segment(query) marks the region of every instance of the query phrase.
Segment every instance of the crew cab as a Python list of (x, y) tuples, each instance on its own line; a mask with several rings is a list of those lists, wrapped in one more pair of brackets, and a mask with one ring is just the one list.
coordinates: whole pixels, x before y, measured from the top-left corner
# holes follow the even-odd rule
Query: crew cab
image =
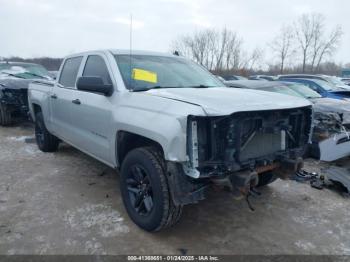
[(60, 141), (64, 141), (108, 165), (120, 171), (120, 186), (124, 205), (131, 219), (141, 228), (148, 231), (157, 231), (175, 224), (179, 219), (184, 205), (195, 203), (205, 198), (209, 186), (214, 184), (229, 188), (236, 198), (247, 197), (258, 186), (267, 185), (278, 177), (285, 178), (302, 167), (303, 149), (310, 139), (312, 112), (311, 104), (305, 99), (262, 91), (231, 89), (226, 87), (204, 68), (187, 59), (175, 55), (142, 51), (104, 50), (76, 54), (66, 57), (61, 66), (56, 82), (38, 81), (29, 86), (29, 103), (31, 115), (35, 121), (35, 134), (38, 147), (45, 152), (52, 152), (58, 149)]

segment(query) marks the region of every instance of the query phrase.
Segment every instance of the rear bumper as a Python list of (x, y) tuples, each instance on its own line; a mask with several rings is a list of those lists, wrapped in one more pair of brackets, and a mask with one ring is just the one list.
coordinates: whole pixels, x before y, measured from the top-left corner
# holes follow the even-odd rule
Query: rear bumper
[(343, 157), (350, 156), (350, 132), (349, 134), (343, 133), (339, 134), (335, 134), (328, 138), (320, 142), (319, 141), (320, 156), (320, 160), (325, 161), (334, 161)]

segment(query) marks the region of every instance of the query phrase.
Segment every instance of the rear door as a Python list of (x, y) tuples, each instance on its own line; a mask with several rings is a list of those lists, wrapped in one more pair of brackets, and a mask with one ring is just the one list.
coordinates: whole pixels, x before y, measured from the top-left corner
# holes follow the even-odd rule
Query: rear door
[[(76, 103), (72, 103), (72, 108), (71, 112), (72, 118), (73, 138), (75, 143), (80, 149), (93, 155), (102, 161), (110, 163), (113, 162), (111, 158), (111, 146), (110, 141), (113, 141), (114, 131), (112, 128), (112, 116), (113, 104), (111, 101), (112, 97), (108, 97), (102, 94), (89, 92), (85, 91), (75, 90), (72, 100), (76, 101)], [(106, 58), (103, 53), (87, 55), (85, 64), (82, 70), (82, 76), (97, 76), (102, 78), (105, 84), (112, 84), (110, 69)]]
[(72, 97), (76, 85), (76, 81), (80, 68), (83, 56), (79, 56), (77, 57), (67, 58), (62, 66), (61, 71), (58, 82), (52, 90), (50, 96), (51, 104), (51, 116), (50, 116), (52, 127), (52, 132), (68, 142), (72, 140), (71, 112), (72, 108)]

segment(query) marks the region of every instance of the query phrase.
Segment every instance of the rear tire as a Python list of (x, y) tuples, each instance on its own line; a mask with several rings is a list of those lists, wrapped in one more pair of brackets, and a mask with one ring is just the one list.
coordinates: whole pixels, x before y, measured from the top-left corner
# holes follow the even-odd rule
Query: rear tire
[(267, 172), (262, 173), (258, 175), (259, 179), (257, 186), (258, 187), (262, 187), (272, 183), (276, 180), (277, 180), (277, 176), (271, 171), (267, 171)]
[(132, 221), (141, 228), (147, 231), (152, 232), (159, 231), (175, 224), (180, 219), (182, 212), (182, 206), (175, 206), (171, 197), (167, 181), (164, 159), (160, 155), (156, 149), (149, 147), (144, 148), (138, 148), (133, 150), (128, 153), (122, 164), (121, 173), (121, 179), (120, 186), (124, 205)]
[(35, 136), (37, 144), (40, 150), (44, 152), (54, 152), (58, 150), (59, 142), (58, 138), (51, 134), (46, 128), (42, 112), (38, 112), (36, 115), (35, 120)]
[(3, 126), (8, 126), (12, 124), (12, 117), (11, 113), (8, 109), (5, 104), (0, 103), (0, 125)]

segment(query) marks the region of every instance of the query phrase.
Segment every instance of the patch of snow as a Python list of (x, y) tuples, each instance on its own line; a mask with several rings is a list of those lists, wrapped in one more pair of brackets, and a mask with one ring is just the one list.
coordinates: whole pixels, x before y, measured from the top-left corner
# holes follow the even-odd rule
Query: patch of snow
[(90, 240), (86, 241), (85, 246), (85, 252), (87, 252), (89, 254), (96, 254), (105, 255), (106, 253), (103, 248), (102, 244), (99, 241), (98, 243), (94, 237), (92, 240)]
[(19, 142), (25, 142), (26, 139), (33, 139), (33, 137), (31, 136), (11, 136), (13, 137), (8, 137), (8, 140)]
[(16, 254), (16, 250), (14, 249), (10, 249), (7, 251), (7, 255), (15, 255)]
[(294, 243), (297, 247), (306, 251), (309, 251), (316, 248), (316, 246), (312, 243), (305, 240), (298, 240), (298, 241)]
[(24, 152), (30, 155), (36, 155), (41, 152), (36, 146), (28, 145), (24, 147)]
[(305, 225), (311, 227), (315, 227), (320, 225), (324, 225), (330, 222), (330, 221), (324, 218), (318, 217), (316, 217), (312, 215), (303, 215), (299, 216), (293, 216), (292, 219), (293, 220), (297, 223)]
[(345, 243), (339, 243), (338, 247), (339, 251), (343, 254), (341, 255), (350, 255), (350, 248), (349, 246), (344, 244)]
[(118, 211), (114, 210), (110, 207), (102, 204), (86, 204), (81, 207), (75, 210), (68, 210), (64, 216), (64, 220), (72, 229), (84, 234), (84, 231), (92, 229), (95, 229), (100, 236), (104, 237), (112, 237), (129, 232), (129, 228), (123, 223), (124, 219), (123, 219)]

